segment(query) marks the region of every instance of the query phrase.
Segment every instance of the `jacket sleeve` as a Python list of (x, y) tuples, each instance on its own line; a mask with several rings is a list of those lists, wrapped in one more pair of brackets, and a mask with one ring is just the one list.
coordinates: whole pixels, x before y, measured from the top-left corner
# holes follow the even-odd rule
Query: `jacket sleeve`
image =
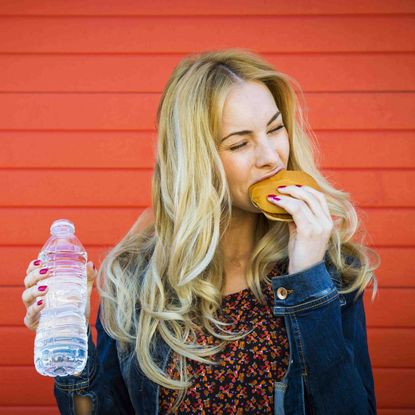
[(75, 411), (74, 400), (75, 396), (87, 396), (91, 398), (92, 402), (92, 415), (102, 415), (109, 414), (113, 415), (130, 414), (134, 413), (128, 392), (121, 373), (116, 346), (116, 341), (105, 332), (100, 319), (100, 304), (96, 321), (97, 337), (97, 346), (94, 345), (89, 325), (88, 328), (88, 357), (86, 365), (83, 371), (78, 375), (59, 377), (55, 377), (54, 388), (54, 394), (61, 414), (66, 415), (75, 415)]
[[(370, 357), (368, 347), (366, 325), (366, 319), (363, 299), (363, 295), (360, 295), (354, 304), (351, 297), (350, 303), (346, 302), (344, 309), (342, 311), (342, 323), (346, 349), (348, 350), (349, 361), (353, 363), (353, 368), (355, 368), (359, 375), (367, 395), (368, 414), (376, 414), (376, 405), (374, 385), (374, 381)], [(349, 293), (354, 295), (357, 293)]]
[[(336, 279), (341, 280), (336, 269), (329, 267), (324, 260), (300, 272), (281, 276), (273, 280), (274, 290), (277, 294), (275, 298), (275, 314), (285, 316), (299, 357), (305, 389), (305, 399), (309, 406), (308, 411), (313, 414), (348, 414), (361, 415), (376, 414), (376, 406), (373, 377), (367, 341), (365, 310), (364, 311), (363, 294), (356, 299), (356, 291), (348, 294), (340, 295), (337, 288)], [(347, 257), (347, 262), (351, 263), (352, 257)], [(279, 296), (278, 292), (285, 294)]]

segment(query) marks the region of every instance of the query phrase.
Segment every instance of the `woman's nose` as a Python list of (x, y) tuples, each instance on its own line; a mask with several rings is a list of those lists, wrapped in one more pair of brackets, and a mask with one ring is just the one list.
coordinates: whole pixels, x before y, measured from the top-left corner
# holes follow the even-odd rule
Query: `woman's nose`
[(271, 165), (275, 164), (276, 166), (282, 163), (277, 162), (279, 161), (279, 156), (278, 151), (274, 143), (269, 140), (260, 140), (259, 144), (257, 147), (257, 151), (256, 155), (257, 159), (257, 165)]

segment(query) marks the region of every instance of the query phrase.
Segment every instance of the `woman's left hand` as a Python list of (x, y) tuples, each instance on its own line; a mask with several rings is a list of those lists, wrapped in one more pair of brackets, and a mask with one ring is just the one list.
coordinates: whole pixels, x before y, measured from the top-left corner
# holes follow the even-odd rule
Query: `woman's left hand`
[(292, 215), (294, 221), (288, 223), (290, 235), (288, 247), (289, 261), (288, 273), (291, 274), (301, 271), (323, 260), (333, 228), (333, 223), (324, 194), (309, 186), (304, 186), (298, 187), (293, 184), (284, 188), (278, 188), (278, 192), (284, 193), (280, 201), (274, 200), (269, 197), (268, 200), (285, 209), (288, 213)]

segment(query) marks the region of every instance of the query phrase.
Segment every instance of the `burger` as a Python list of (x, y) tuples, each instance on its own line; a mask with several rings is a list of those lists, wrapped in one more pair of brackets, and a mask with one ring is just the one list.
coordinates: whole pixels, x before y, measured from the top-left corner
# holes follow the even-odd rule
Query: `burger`
[(299, 184), (311, 187), (321, 192), (321, 189), (313, 177), (303, 171), (289, 170), (282, 169), (275, 174), (275, 175), (253, 184), (248, 189), (250, 199), (253, 205), (262, 211), (262, 212), (269, 220), (284, 221), (293, 221), (292, 215), (290, 214), (283, 208), (274, 204), (267, 199), (267, 194), (274, 194), (277, 196), (282, 193), (278, 193), (278, 186), (287, 186)]

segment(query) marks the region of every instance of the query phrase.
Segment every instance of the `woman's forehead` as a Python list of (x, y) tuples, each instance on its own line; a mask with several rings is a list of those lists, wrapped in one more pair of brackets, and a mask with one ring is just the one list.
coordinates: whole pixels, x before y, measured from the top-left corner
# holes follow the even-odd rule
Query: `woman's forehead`
[(261, 83), (251, 82), (250, 83), (238, 84), (233, 88), (227, 97), (224, 105), (222, 119), (223, 126), (232, 127), (232, 124), (236, 123), (240, 126), (241, 121), (250, 119), (262, 122), (268, 122), (270, 118), (278, 109), (273, 96), (267, 87)]

